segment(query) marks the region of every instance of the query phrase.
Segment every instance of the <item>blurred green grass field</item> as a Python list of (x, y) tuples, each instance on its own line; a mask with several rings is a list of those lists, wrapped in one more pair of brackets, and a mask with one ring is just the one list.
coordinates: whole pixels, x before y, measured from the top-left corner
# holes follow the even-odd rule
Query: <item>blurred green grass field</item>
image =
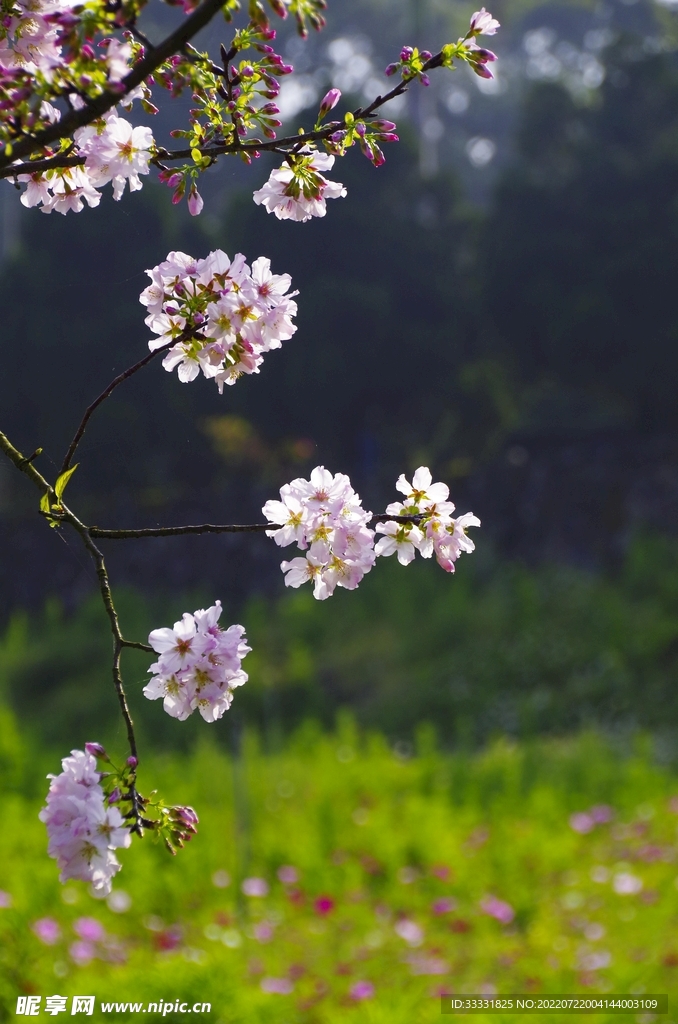
[[(414, 751), (358, 729), (345, 717), (331, 735), (307, 723), (276, 753), (262, 753), (256, 731), (244, 735), (237, 757), (203, 741), (191, 754), (153, 755), (144, 762), (140, 783), (146, 791), (157, 786), (167, 800), (195, 805), (201, 817), (199, 835), (174, 859), (148, 837), (122, 853), (123, 867), (108, 901), (94, 900), (83, 883), (59, 884), (34, 796), (36, 769), (58, 770), (58, 759), (45, 753), (28, 756), (8, 714), (4, 713), (0, 756), (4, 763), (0, 852), (0, 934), (0, 1013), (14, 1021), (18, 995), (93, 995), (99, 1000), (210, 1002), (212, 1011), (200, 1019), (223, 1022), (412, 1024), (440, 1019), (440, 993), (678, 993), (678, 777), (653, 761), (650, 740), (636, 739), (633, 749), (616, 749), (593, 732), (574, 738), (495, 743), (477, 754), (439, 752), (431, 728), (419, 728)], [(594, 1016), (595, 1020), (651, 1022), (652, 1015)], [(134, 1020), (127, 1012), (102, 1013), (98, 1004), (94, 1020)], [(540, 1017), (494, 1016), (473, 1019), (517, 1021)], [(164, 1020), (187, 1020), (173, 1010)]]

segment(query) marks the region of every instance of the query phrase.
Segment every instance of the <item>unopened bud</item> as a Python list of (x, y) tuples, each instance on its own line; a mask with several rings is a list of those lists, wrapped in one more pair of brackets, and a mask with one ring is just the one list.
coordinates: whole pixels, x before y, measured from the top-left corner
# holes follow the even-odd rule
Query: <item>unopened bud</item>
[(470, 55), (472, 60), (479, 63), (493, 62), (498, 59), (496, 54), (489, 50), (484, 48), (478, 48), (472, 50)]
[(116, 786), (109, 796), (107, 800), (108, 804), (113, 804), (117, 802), (121, 799), (122, 794), (120, 789)]
[(413, 48), (409, 46), (404, 46), (401, 51), (400, 56), (400, 61), (409, 61), (413, 55)]
[(204, 204), (203, 200), (195, 185), (192, 185), (187, 201), (189, 212), (192, 216), (198, 216), (202, 211)]
[(171, 816), (185, 827), (193, 830), (198, 823), (199, 825), (199, 819), (197, 814), (193, 808), (189, 806), (178, 805), (171, 808)]
[(138, 760), (135, 756), (131, 756), (127, 758), (126, 763), (130, 768), (135, 769), (138, 765)]
[(104, 747), (100, 743), (94, 742), (89, 742), (85, 744), (85, 751), (92, 756), (108, 761), (109, 759)]
[(319, 111), (319, 117), (323, 117), (336, 106), (341, 96), (341, 91), (337, 88), (332, 88), (325, 95), (321, 103)]

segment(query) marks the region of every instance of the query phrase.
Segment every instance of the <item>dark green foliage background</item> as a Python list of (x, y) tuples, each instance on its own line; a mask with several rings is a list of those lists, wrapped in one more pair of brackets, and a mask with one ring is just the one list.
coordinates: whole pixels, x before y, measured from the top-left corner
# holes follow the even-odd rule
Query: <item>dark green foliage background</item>
[[(186, 388), (154, 364), (107, 403), (87, 434), (68, 498), (88, 522), (117, 525), (254, 518), (288, 473), (274, 462), (226, 466), (204, 434), (206, 416), (244, 416), (264, 445), (286, 438), (311, 438), (314, 454), (296, 473), (319, 462), (349, 472), (369, 508), (391, 499), (393, 479), (404, 468), (428, 463), (484, 519), (479, 551), (450, 579), (432, 564), (380, 565), (355, 594), (338, 593), (325, 605), (305, 593), (282, 595), (277, 548), (252, 545), (254, 561), (243, 569), (233, 548), (175, 542), (141, 563), (137, 548), (111, 550), (113, 578), (135, 586), (119, 597), (125, 632), (135, 638), (220, 594), (229, 603), (227, 617), (244, 622), (255, 651), (246, 662), (252, 680), (217, 733), (225, 737), (244, 720), (258, 722), (273, 739), (309, 714), (328, 724), (347, 703), (362, 722), (406, 739), (420, 719), (433, 722), (443, 742), (474, 745), (497, 733), (565, 732), (594, 722), (621, 731), (644, 726), (671, 737), (676, 725), (677, 552), (671, 541), (622, 538), (625, 549), (609, 575), (549, 564), (538, 549), (531, 569), (488, 550), (501, 524), (473, 500), (475, 479), (517, 439), (579, 438), (606, 429), (639, 440), (676, 434), (677, 316), (675, 294), (677, 244), (678, 64), (672, 54), (644, 55), (634, 40), (622, 39), (608, 56), (608, 78), (589, 105), (576, 104), (560, 86), (535, 86), (524, 101), (515, 154), (485, 211), (471, 206), (449, 172), (423, 182), (411, 139), (394, 148), (378, 173), (353, 154), (340, 167), (351, 201), (332, 203), (326, 219), (303, 226), (273, 221), (235, 189), (226, 216), (198, 223), (173, 217), (166, 193), (149, 187), (119, 207), (107, 202), (80, 218), (24, 216), (24, 245), (0, 280), (4, 331), (0, 400), (4, 429), (25, 452), (44, 444), (41, 468), (53, 471), (84, 406), (113, 375), (143, 354), (147, 337), (137, 299), (150, 267), (172, 246), (202, 254), (215, 247), (271, 256), (275, 271), (289, 271), (301, 293), (298, 336), (221, 398), (205, 380)], [(107, 678), (108, 635), (88, 576), (70, 580), (49, 568), (62, 540), (44, 530), (25, 481), (0, 475), (0, 527), (28, 540), (7, 545), (0, 594), (4, 617), (0, 678), (8, 700), (49, 744), (99, 735), (114, 706)], [(126, 673), (141, 731), (155, 743), (190, 743), (201, 723), (177, 724), (140, 697), (148, 660), (130, 653)], [(572, 508), (558, 502), (559, 527), (572, 535)], [(520, 519), (515, 527), (530, 548), (531, 523)], [(586, 562), (586, 521), (577, 520), (582, 558)], [(175, 565), (174, 578), (157, 576)]]

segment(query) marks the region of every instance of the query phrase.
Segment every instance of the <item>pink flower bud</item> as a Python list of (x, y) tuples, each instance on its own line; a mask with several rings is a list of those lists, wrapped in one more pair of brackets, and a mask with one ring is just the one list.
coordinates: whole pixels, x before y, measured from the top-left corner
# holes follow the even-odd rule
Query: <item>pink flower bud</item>
[(179, 822), (187, 828), (194, 830), (199, 821), (198, 815), (192, 807), (179, 805), (171, 808), (171, 817), (175, 820)]
[(131, 756), (127, 758), (126, 763), (129, 767), (133, 769), (138, 766), (138, 760), (135, 756)]
[(430, 80), (429, 76), (425, 74), (421, 74), (420, 77), (421, 84), (427, 87), (430, 85)]
[(321, 103), (319, 111), (319, 117), (322, 117), (336, 106), (341, 96), (341, 91), (337, 88), (332, 88), (325, 95)]
[(420, 55), (422, 60), (427, 61), (431, 59), (432, 55), (433, 54), (429, 51), (423, 50), (425, 51), (421, 51)]
[(401, 51), (400, 56), (400, 60), (405, 62), (410, 60), (413, 55), (413, 48), (409, 46), (404, 46)]
[(85, 751), (92, 756), (108, 761), (108, 756), (104, 748), (100, 743), (92, 742), (85, 743)]
[(117, 802), (121, 799), (122, 794), (120, 789), (117, 786), (109, 795), (107, 800), (108, 804), (113, 804)]
[(389, 77), (393, 75), (397, 72), (399, 67), (398, 63), (391, 63), (386, 67), (385, 71), (385, 75)]
[(498, 59), (496, 55), (490, 50), (483, 48), (477, 48), (472, 51), (472, 59), (480, 63), (492, 62)]
[(378, 119), (371, 122), (371, 126), (378, 131), (388, 132), (392, 131), (397, 127), (395, 123), (384, 119)]

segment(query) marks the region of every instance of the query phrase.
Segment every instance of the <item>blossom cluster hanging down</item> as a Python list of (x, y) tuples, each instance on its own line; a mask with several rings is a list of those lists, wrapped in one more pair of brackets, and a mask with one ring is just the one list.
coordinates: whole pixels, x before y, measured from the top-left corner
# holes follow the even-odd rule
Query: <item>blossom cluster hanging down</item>
[(315, 467), (309, 480), (296, 479), (280, 488), (280, 500), (269, 500), (262, 510), (268, 521), (278, 527), (266, 532), (280, 547), (294, 543), (307, 554), (281, 563), (286, 585), (295, 588), (312, 579), (314, 586), (314, 596), (320, 600), (330, 597), (336, 586), (354, 590), (374, 564), (377, 556), (389, 556), (395, 552), (402, 565), (410, 564), (418, 550), (422, 557), (429, 558), (434, 554), (440, 566), (451, 573), (461, 552), (473, 552), (475, 545), (466, 532), (470, 526), (480, 526), (480, 522), (471, 512), (453, 519), (454, 504), (449, 501), (449, 488), (443, 483), (433, 483), (430, 471), (424, 466), (416, 470), (411, 484), (401, 475), (395, 487), (405, 495), (405, 501), (388, 504), (386, 514), (401, 517), (412, 517), (412, 522), (391, 520), (377, 523), (376, 532), (384, 535), (375, 543), (375, 532), (367, 527), (373, 515), (364, 509), (347, 476), (340, 474), (333, 475), (323, 467)]
[(280, 489), (281, 500), (268, 500), (262, 509), (269, 522), (280, 524), (281, 528), (266, 532), (282, 547), (295, 541), (301, 550), (309, 549), (307, 555), (281, 564), (287, 586), (297, 587), (309, 580), (313, 580), (315, 597), (321, 600), (331, 596), (336, 586), (354, 590), (375, 562), (374, 533), (365, 526), (372, 515), (361, 507), (361, 500), (352, 487), (349, 478), (343, 474), (333, 475), (321, 465), (312, 471), (310, 480), (296, 479)]
[(335, 160), (334, 156), (317, 152), (302, 152), (298, 155), (290, 156), (282, 166), (272, 171), (268, 180), (263, 187), (253, 193), (254, 203), (264, 206), (268, 213), (274, 213), (278, 219), (291, 219), (302, 223), (314, 217), (323, 217), (326, 213), (326, 200), (345, 197), (348, 191), (342, 184), (328, 180), (321, 172), (331, 169)]
[(222, 609), (219, 600), (212, 607), (183, 615), (173, 628), (160, 628), (151, 632), (148, 641), (160, 658), (148, 669), (154, 675), (142, 692), (151, 700), (163, 698), (165, 712), (180, 720), (185, 720), (197, 709), (205, 721), (213, 722), (220, 718), (230, 706), (235, 688), (247, 682), (248, 676), (242, 669), (241, 662), (251, 649), (246, 643), (243, 626), (233, 625), (224, 631), (217, 625)]
[[(97, 207), (101, 199), (100, 188), (111, 182), (113, 187), (113, 198), (120, 201), (127, 181), (131, 192), (143, 188), (140, 176), (148, 174), (154, 141), (151, 128), (134, 126), (111, 110), (98, 122), (77, 130), (74, 134), (76, 156), (86, 158), (83, 165), (51, 170), (41, 173), (17, 175), (17, 180), (28, 185), (21, 197), (22, 204), (27, 207), (40, 206), (41, 211), (48, 214), (54, 211), (64, 214), (70, 211), (81, 212), (85, 203), (90, 207)], [(52, 107), (54, 121), (60, 119), (59, 111)]]
[(60, 870), (60, 880), (77, 879), (90, 882), (97, 896), (106, 896), (111, 890), (111, 878), (122, 868), (113, 850), (130, 846), (131, 836), (118, 809), (107, 805), (97, 769), (96, 757), (88, 751), (73, 750), (62, 762), (63, 771), (58, 776), (48, 775), (51, 781), (46, 804), (38, 816), (46, 825), (49, 838), (48, 851), (50, 856), (56, 859)]
[(157, 337), (148, 343), (151, 351), (170, 346), (162, 363), (167, 372), (177, 368), (181, 382), (193, 381), (202, 369), (204, 376), (215, 380), (221, 394), (225, 383), (231, 385), (243, 374), (257, 373), (267, 351), (281, 347), (282, 342), (291, 338), (297, 329), (292, 320), (298, 309), (293, 297), (297, 292), (289, 292), (291, 281), (289, 274), (275, 275), (271, 273), (270, 260), (264, 257), (257, 258), (250, 268), (242, 254), (236, 254), (232, 261), (222, 250), (215, 250), (202, 260), (196, 260), (182, 252), (171, 252), (163, 263), (146, 272), (152, 283), (140, 294), (140, 301), (149, 311), (145, 323)]

